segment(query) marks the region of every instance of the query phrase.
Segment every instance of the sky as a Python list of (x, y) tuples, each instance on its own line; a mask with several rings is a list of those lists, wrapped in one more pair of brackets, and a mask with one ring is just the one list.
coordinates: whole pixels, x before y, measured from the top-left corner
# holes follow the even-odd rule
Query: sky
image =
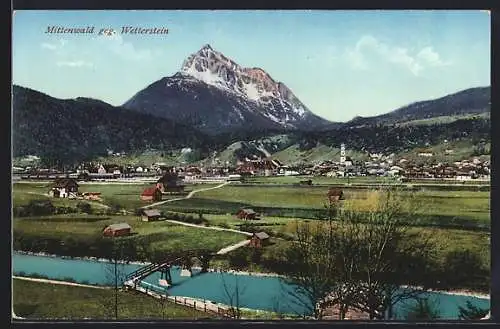
[[(487, 11), (474, 10), (420, 11), (314, 11), (310, 10), (290, 11), (182, 11), (178, 10), (162, 11), (62, 11), (48, 10), (44, 11), (16, 11), (13, 18), (12, 49), (12, 75), (14, 84), (37, 90), (57, 98), (89, 97), (99, 99), (117, 106), (123, 104), (136, 93), (155, 81), (179, 71), (185, 58), (207, 44), (244, 67), (260, 67), (269, 73), (274, 80), (284, 82), (313, 113), (333, 121), (347, 121), (356, 116), (371, 116), (386, 113), (413, 102), (437, 98), (468, 88), (490, 85), (490, 17)], [(50, 26), (73, 27), (94, 27), (94, 34), (63, 34), (45, 33)], [(168, 28), (168, 34), (121, 34), (122, 26)], [(116, 30), (115, 36), (98, 35), (99, 30), (109, 28)]]

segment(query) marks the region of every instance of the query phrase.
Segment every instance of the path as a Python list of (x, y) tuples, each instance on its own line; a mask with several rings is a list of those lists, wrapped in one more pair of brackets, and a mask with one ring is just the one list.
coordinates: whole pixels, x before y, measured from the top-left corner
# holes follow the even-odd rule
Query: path
[(225, 231), (230, 232), (243, 234), (248, 236), (252, 236), (254, 234), (253, 233), (232, 229), (225, 228), (214, 226), (206, 226), (195, 224), (189, 223), (173, 220), (166, 220), (164, 221), (169, 222), (175, 224), (204, 229), (216, 230), (217, 231)]
[(243, 240), (233, 245), (223, 248), (217, 252), (218, 255), (222, 255), (227, 253), (236, 249), (244, 246), (249, 244), (250, 242), (250, 240)]
[(64, 281), (53, 280), (47, 279), (35, 278), (16, 276), (11, 277), (14, 279), (16, 279), (45, 283), (56, 284), (70, 286), (74, 286), (90, 288), (101, 289), (109, 289), (108, 287), (104, 287), (93, 285), (82, 284)]
[[(219, 231), (224, 231), (242, 234), (249, 236), (253, 236), (253, 233), (241, 231), (238, 230), (219, 227), (206, 226), (172, 220), (165, 220), (168, 222), (180, 225), (199, 228), (203, 229), (207, 229)], [(200, 189), (191, 191), (186, 197), (180, 198), (171, 199), (155, 203), (142, 207), (142, 209), (146, 209), (152, 207), (170, 202), (188, 199), (192, 197), (196, 193), (210, 190), (214, 189), (221, 188), (226, 185), (230, 184), (230, 182), (225, 182), (221, 184), (214, 187)], [(236, 249), (249, 244), (250, 240), (245, 240), (237, 243), (233, 245), (223, 248), (216, 253), (218, 254), (225, 254)]]
[(171, 199), (162, 201), (148, 205), (141, 207), (141, 209), (145, 209), (164, 204), (170, 202), (182, 200), (189, 199), (196, 193), (210, 190), (220, 188), (224, 186), (229, 184), (231, 182), (225, 182), (221, 184), (214, 187), (207, 188), (195, 190), (191, 191), (187, 196), (180, 198)]

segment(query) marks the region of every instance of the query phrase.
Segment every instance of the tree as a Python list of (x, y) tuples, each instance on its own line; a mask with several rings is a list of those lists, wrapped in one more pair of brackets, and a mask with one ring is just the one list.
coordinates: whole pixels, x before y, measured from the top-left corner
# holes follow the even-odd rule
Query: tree
[(447, 283), (447, 285), (452, 287), (464, 284), (474, 284), (483, 280), (483, 261), (478, 253), (468, 249), (457, 249), (459, 250), (454, 250), (448, 253), (445, 258), (444, 267), (445, 271), (443, 280)]
[[(327, 206), (328, 221), (320, 224), (305, 224), (297, 226), (296, 238), (287, 252), (287, 259), (290, 265), (284, 273), (287, 277), (284, 281), (295, 288), (288, 293), (317, 319), (321, 319), (325, 307), (336, 306), (340, 309), (339, 318), (343, 319), (349, 307), (368, 314), (371, 319), (393, 318), (392, 311), (395, 304), (402, 300), (418, 298), (423, 291), (417, 286), (426, 287), (434, 283), (425, 279), (433, 268), (434, 250), (431, 237), (417, 236), (407, 230), (407, 217), (412, 215), (411, 195), (402, 196), (387, 189), (384, 193), (378, 192), (372, 203), (361, 210), (334, 203)], [(408, 286), (402, 289), (402, 285)]]
[(239, 275), (234, 275), (234, 285), (232, 286), (229, 285), (224, 277), (224, 273), (221, 273), (221, 279), (223, 284), (224, 294), (228, 301), (228, 303), (232, 317), (236, 319), (241, 319), (241, 295), (243, 295), (246, 289), (246, 286), (240, 286)]
[(114, 287), (113, 301), (104, 300), (105, 305), (104, 306), (108, 309), (112, 308), (114, 312), (114, 318), (118, 320), (119, 300), (119, 288), (124, 281), (127, 273), (126, 273), (123, 254), (123, 246), (122, 241), (116, 238), (112, 238), (112, 249), (109, 258), (109, 262), (105, 266), (105, 275), (107, 284)]
[(328, 245), (329, 241), (325, 237), (322, 225), (305, 224), (297, 226), (296, 235), (296, 239), (286, 252), (286, 257), (289, 263), (284, 273), (286, 277), (280, 279), (291, 288), (286, 289), (286, 293), (291, 297), (293, 302), (302, 309), (304, 309), (316, 319), (321, 319), (324, 308), (324, 302), (331, 292), (335, 277), (332, 276), (332, 264), (330, 254), (331, 250)]
[(465, 307), (459, 306), (459, 318), (463, 320), (479, 320), (486, 316), (488, 314), (489, 310), (490, 309), (483, 309), (473, 305), (471, 301), (467, 301)]
[[(342, 222), (346, 223), (347, 235), (353, 247), (357, 248), (357, 268), (355, 275), (356, 288), (358, 292), (354, 307), (360, 311), (368, 313), (371, 319), (391, 319), (394, 305), (401, 301), (420, 297), (423, 289), (434, 283), (425, 279), (432, 270), (435, 257), (435, 250), (430, 236), (419, 236), (409, 231), (407, 226), (408, 220), (415, 212), (416, 204), (411, 194), (403, 195), (389, 189), (379, 194), (380, 198), (369, 211), (344, 213)], [(404, 289), (400, 287), (406, 285)]]
[(434, 320), (439, 319), (439, 312), (436, 304), (431, 302), (430, 302), (428, 298), (418, 298), (416, 305), (410, 308), (410, 309), (406, 316), (406, 319), (411, 321), (430, 320)]

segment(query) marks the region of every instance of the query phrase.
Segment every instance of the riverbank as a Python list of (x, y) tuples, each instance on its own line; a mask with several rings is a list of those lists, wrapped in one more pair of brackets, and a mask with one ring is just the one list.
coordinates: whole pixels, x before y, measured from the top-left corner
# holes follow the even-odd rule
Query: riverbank
[(72, 282), (49, 279), (36, 278), (20, 276), (12, 276), (13, 279), (17, 279), (22, 280), (36, 282), (52, 284), (64, 285), (69, 286), (80, 287), (98, 289), (111, 289), (111, 287), (108, 287), (93, 285), (76, 283)]
[(175, 320), (191, 320), (213, 318), (213, 315), (198, 311), (186, 306), (175, 304), (168, 301), (164, 303), (144, 295), (130, 292), (118, 291), (117, 319), (114, 312), (115, 294), (114, 289), (97, 289), (93, 287), (86, 287), (62, 284), (57, 284), (37, 281), (14, 279), (12, 286), (12, 313), (17, 316), (16, 320), (22, 321), (43, 320), (141, 320), (149, 319), (154, 320), (170, 319)]
[[(286, 278), (286, 276), (277, 273), (265, 272), (255, 272), (245, 271), (229, 270), (218, 268), (209, 268), (206, 272), (217, 273), (227, 273), (235, 275), (262, 277), (269, 277)], [(465, 296), (490, 300), (490, 295), (483, 292), (472, 291), (464, 289), (444, 290), (437, 290), (429, 289), (428, 292), (459, 296)], [(104, 263), (110, 263), (110, 260), (93, 257), (76, 257), (60, 256), (41, 252), (37, 253), (22, 251), (13, 251), (16, 253), (26, 255), (55, 258), (76, 260), (90, 261)], [(118, 264), (130, 264), (142, 266), (150, 265), (150, 262), (128, 261), (119, 261)], [(403, 285), (402, 288), (406, 288), (410, 286)], [(421, 287), (412, 287), (414, 288), (421, 289)], [(192, 269), (198, 269), (200, 268), (194, 267)], [(61, 281), (57, 280), (57, 282), (64, 282), (66, 281)], [(26, 276), (22, 277), (26, 279)], [(71, 281), (66, 283), (72, 283)]]

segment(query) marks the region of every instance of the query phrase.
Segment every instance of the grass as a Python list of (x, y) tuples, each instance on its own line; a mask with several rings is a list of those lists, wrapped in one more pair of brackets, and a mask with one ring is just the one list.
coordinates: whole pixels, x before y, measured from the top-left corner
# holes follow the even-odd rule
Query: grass
[(199, 249), (210, 249), (216, 251), (231, 244), (233, 244), (245, 239), (246, 237), (241, 234), (236, 233), (189, 227), (181, 225), (172, 224), (168, 222), (143, 222), (138, 220), (138, 217), (132, 216), (112, 216), (102, 217), (100, 221), (98, 216), (84, 216), (76, 217), (65, 215), (42, 217), (36, 219), (30, 218), (16, 219), (13, 223), (13, 228), (17, 234), (35, 235), (41, 237), (66, 237), (70, 236), (74, 238), (83, 240), (100, 235), (104, 226), (114, 223), (127, 222), (132, 226), (132, 232), (137, 233), (129, 238), (140, 239), (141, 237), (150, 236), (150, 247), (156, 250), (160, 250), (165, 252), (172, 251)]
[[(109, 289), (101, 289), (69, 286), (13, 279), (13, 307), (16, 315), (29, 319), (114, 319), (113, 309), (114, 291)], [(120, 291), (118, 302), (118, 319), (163, 319), (161, 303), (151, 297), (137, 293)], [(192, 319), (211, 318), (212, 315), (166, 301), (165, 314), (165, 319)]]
[[(94, 205), (94, 208), (100, 208), (99, 203), (109, 206), (116, 205), (129, 211), (133, 211), (138, 208), (150, 204), (150, 202), (140, 200), (140, 196), (144, 189), (155, 185), (153, 183), (141, 184), (114, 184), (80, 184), (79, 188), (79, 192), (100, 192), (102, 201), (98, 202), (93, 202), (85, 201)], [(46, 194), (49, 189), (49, 184), (45, 183), (37, 183), (21, 183), (13, 184), (13, 206), (20, 206), (25, 205), (34, 200), (50, 199), (56, 206), (70, 206), (75, 205), (81, 200), (74, 200), (62, 198), (49, 198)], [(202, 184), (198, 185), (190, 185), (186, 188), (186, 192), (197, 189), (208, 188), (218, 185), (216, 184)], [(181, 197), (178, 195), (167, 195), (163, 195), (162, 200), (166, 200)]]
[[(216, 207), (217, 202), (210, 202), (215, 200), (220, 201), (219, 209), (226, 209), (233, 214), (238, 208), (244, 205), (264, 207), (305, 208), (321, 209), (323, 204), (327, 202), (326, 194), (328, 189), (324, 187), (269, 187), (227, 186), (223, 188), (211, 190), (199, 193), (197, 199), (183, 200), (169, 204), (169, 206), (183, 206), (187, 207), (197, 206)], [(414, 193), (416, 201), (421, 207), (418, 213), (430, 216), (438, 216), (459, 217), (481, 222), (490, 222), (490, 192), (452, 191), (420, 191)], [(360, 206), (371, 192), (367, 190), (345, 189), (345, 199)], [(409, 196), (409, 192), (400, 192)]]
[[(490, 243), (489, 239), (492, 235), (488, 232), (479, 232), (455, 229), (411, 227), (408, 230), (409, 233), (416, 233), (422, 236), (429, 236), (436, 243), (438, 258), (443, 258), (449, 252), (453, 250), (466, 249), (476, 252), (480, 255), (485, 268), (490, 268), (491, 243)], [(292, 221), (282, 226), (273, 226), (272, 229), (280, 233), (295, 234), (300, 221)], [(309, 221), (309, 224), (315, 225), (316, 224), (320, 225), (323, 224), (318, 221)]]

